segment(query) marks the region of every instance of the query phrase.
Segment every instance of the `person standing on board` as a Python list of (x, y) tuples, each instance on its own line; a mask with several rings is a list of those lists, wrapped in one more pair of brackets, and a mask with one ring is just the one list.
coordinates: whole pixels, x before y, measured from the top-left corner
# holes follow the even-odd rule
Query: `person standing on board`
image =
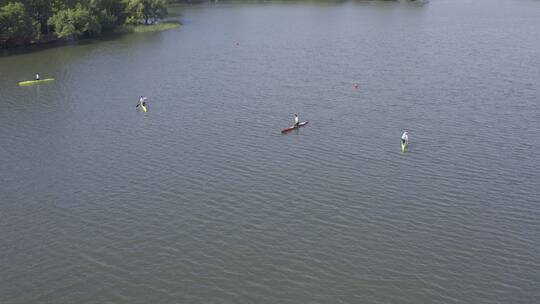
[(142, 112), (147, 112), (147, 106), (146, 102), (148, 99), (147, 97), (141, 96), (140, 97), (139, 102), (136, 106), (136, 108), (140, 108), (139, 107), (144, 111)]
[(298, 114), (294, 114), (294, 127), (298, 127), (299, 125), (299, 119)]
[(137, 109), (140, 106), (146, 106), (146, 100), (149, 98), (142, 96), (140, 96), (139, 102), (136, 107)]
[(403, 145), (408, 145), (409, 140), (408, 135), (408, 131), (404, 131), (401, 137), (402, 146)]
[(39, 73), (36, 73), (35, 79), (36, 78), (35, 80), (39, 81), (40, 79), (40, 77)]

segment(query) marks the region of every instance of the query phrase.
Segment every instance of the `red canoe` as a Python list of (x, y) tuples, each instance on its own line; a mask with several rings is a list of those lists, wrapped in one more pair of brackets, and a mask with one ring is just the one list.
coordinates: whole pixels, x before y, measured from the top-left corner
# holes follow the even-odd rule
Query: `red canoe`
[(303, 121), (305, 122), (301, 122), (297, 125), (299, 126), (293, 126), (286, 128), (281, 131), (281, 133), (286, 133), (290, 131), (294, 130), (306, 125), (307, 123), (308, 125), (308, 121)]

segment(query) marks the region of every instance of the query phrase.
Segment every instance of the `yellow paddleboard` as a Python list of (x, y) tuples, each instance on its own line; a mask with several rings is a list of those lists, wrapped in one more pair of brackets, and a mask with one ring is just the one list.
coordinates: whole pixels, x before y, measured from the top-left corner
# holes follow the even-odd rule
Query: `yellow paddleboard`
[(406, 152), (405, 151), (407, 148), (408, 144), (406, 143), (401, 142), (401, 148), (402, 152)]
[(142, 110), (146, 113), (147, 111), (147, 107), (143, 105), (141, 105)]
[(27, 86), (39, 84), (51, 82), (55, 80), (54, 78), (48, 78), (46, 79), (37, 80), (23, 81), (18, 83), (20, 87), (21, 86)]

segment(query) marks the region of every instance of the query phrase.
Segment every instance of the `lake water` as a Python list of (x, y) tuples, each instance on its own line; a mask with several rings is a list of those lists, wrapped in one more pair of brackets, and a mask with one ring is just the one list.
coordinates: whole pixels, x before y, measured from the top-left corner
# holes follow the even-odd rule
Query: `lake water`
[[(537, 303), (540, 298), (540, 118), (540, 2), (531, 0), (434, 0), (424, 6), (392, 2), (220, 4), (178, 7), (184, 27), (160, 33), (138, 34), (0, 57), (0, 303)], [(18, 88), (17, 82), (30, 79), (38, 70), (45, 77), (57, 78), (52, 84)], [(291, 124), (293, 112), (310, 121), (307, 126), (284, 136), (279, 131)], [(410, 151), (400, 152), (399, 139), (403, 128), (411, 131)], [(140, 95), (150, 97), (148, 114), (134, 109)]]

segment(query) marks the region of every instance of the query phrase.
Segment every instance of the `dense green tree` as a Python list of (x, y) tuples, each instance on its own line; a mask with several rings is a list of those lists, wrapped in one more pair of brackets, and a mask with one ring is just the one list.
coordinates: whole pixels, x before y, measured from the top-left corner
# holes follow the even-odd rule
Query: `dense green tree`
[(152, 24), (167, 16), (166, 0), (0, 0), (0, 46), (4, 45), (9, 41), (13, 41), (8, 44), (21, 44), (39, 40), (41, 34), (47, 34), (42, 37), (49, 41), (53, 35), (59, 38), (77, 38), (83, 36), (90, 36), (99, 34), (103, 31), (111, 30), (118, 26), (144, 24)]
[(39, 38), (39, 24), (29, 16), (22, 3), (14, 2), (16, 3), (10, 3), (4, 6), (0, 7), (0, 38), (8, 40), (31, 40)]
[(167, 13), (166, 2), (165, 0), (143, 0), (144, 9), (143, 11), (143, 15), (145, 22), (145, 24), (154, 23), (158, 20), (163, 18), (166, 17)]
[(88, 3), (88, 7), (92, 15), (96, 16), (97, 19), (103, 30), (109, 30), (115, 27), (119, 22), (119, 18), (122, 12), (123, 6), (121, 0), (89, 0)]
[(158, 20), (164, 18), (168, 14), (166, 6), (167, 2), (164, 0), (123, 0), (124, 5), (125, 8), (124, 12), (126, 16), (125, 21), (126, 24), (138, 24), (144, 21), (144, 24), (153, 24)]
[(141, 0), (123, 0), (124, 7), (124, 11), (123, 11), (125, 23), (126, 24), (130, 25), (139, 24), (143, 18), (144, 9), (144, 5)]
[(53, 26), (56, 34), (60, 38), (77, 38), (83, 35), (92, 36), (101, 33), (101, 25), (98, 21), (98, 18), (94, 15), (92, 15), (88, 9), (79, 4), (75, 8), (71, 8), (60, 10), (50, 17), (48, 23)]

